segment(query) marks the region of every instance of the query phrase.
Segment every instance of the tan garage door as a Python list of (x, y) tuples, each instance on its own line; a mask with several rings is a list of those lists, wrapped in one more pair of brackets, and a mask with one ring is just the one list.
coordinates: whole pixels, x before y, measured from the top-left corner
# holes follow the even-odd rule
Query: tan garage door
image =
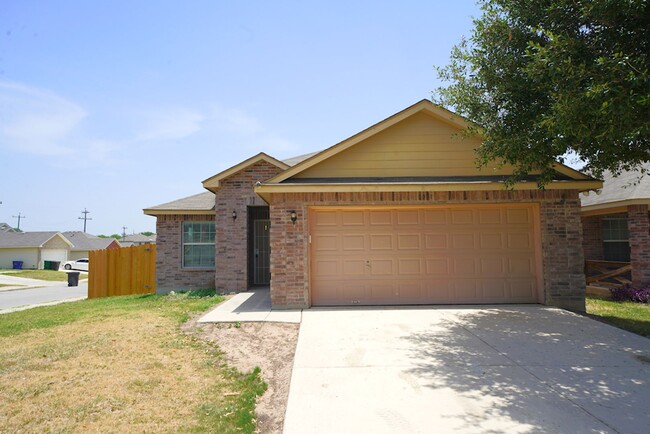
[(456, 206), (417, 208), (314, 208), (310, 210), (310, 287), (313, 305), (357, 305), (460, 303), (533, 303), (538, 301), (538, 242), (535, 235), (536, 208), (532, 205), (514, 205), (490, 206)]

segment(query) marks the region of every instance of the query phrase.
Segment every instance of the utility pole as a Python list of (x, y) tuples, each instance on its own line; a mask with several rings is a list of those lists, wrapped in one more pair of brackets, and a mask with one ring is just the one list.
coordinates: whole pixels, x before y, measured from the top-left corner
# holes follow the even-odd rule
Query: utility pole
[(85, 208), (84, 207), (84, 211), (80, 212), (85, 216), (81, 217), (77, 217), (79, 218), (77, 219), (84, 220), (84, 229), (83, 231), (85, 234), (86, 230), (86, 224), (87, 220), (92, 220), (92, 218), (87, 217), (87, 214), (91, 213)]
[(122, 236), (123, 242), (126, 236), (126, 231), (127, 227), (125, 226), (122, 227), (123, 231)]
[(17, 218), (17, 229), (20, 230), (20, 225), (21, 219), (23, 219), (27, 217), (23, 215), (19, 212), (18, 216), (12, 216), (12, 218)]

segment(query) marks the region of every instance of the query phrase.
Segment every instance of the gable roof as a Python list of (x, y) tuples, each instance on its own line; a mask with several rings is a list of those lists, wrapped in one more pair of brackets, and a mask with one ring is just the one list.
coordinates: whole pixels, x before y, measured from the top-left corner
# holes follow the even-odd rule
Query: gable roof
[(265, 161), (270, 164), (285, 170), (291, 167), (287, 164), (274, 158), (263, 152), (260, 153), (247, 159), (238, 164), (227, 169), (203, 181), (203, 187), (214, 192), (219, 188), (219, 182), (245, 169), (250, 166), (255, 164), (261, 161)]
[[(314, 167), (329, 160), (361, 143), (367, 143), (370, 139), (408, 119), (413, 119), (423, 113), (456, 131), (461, 131), (470, 125), (469, 121), (427, 100), (422, 100), (417, 103), (329, 148), (315, 154), (256, 187), (256, 192), (265, 199), (268, 194), (275, 192), (349, 191), (407, 191), (444, 190), (495, 190), (495, 183), (502, 184), (507, 176), (502, 174), (498, 177), (488, 173), (473, 177), (445, 176), (408, 177), (398, 176), (365, 177), (361, 176), (345, 177), (310, 178), (304, 174), (314, 172)], [(574, 188), (584, 190), (600, 188), (601, 182), (557, 162), (554, 167), (559, 176), (546, 188)], [(536, 189), (537, 185), (533, 178), (516, 184), (515, 187), (521, 189)]]
[[(616, 211), (615, 208), (621, 208), (621, 212), (629, 205), (641, 205), (646, 204), (650, 207), (650, 172), (643, 175), (638, 171), (623, 171), (618, 177), (614, 177), (611, 172), (604, 172), (604, 181), (602, 189), (597, 193), (581, 194), (582, 212), (594, 214)], [(642, 165), (645, 170), (650, 171), (650, 162), (647, 162)]]
[(193, 214), (200, 215), (213, 214), (215, 209), (215, 200), (214, 193), (208, 191), (189, 196), (166, 203), (150, 207), (143, 210), (144, 214), (155, 216), (157, 215), (174, 214)]
[(68, 239), (73, 244), (72, 251), (80, 251), (101, 250), (105, 249), (114, 242), (119, 242), (113, 238), (102, 238), (80, 231), (67, 231), (62, 233), (64, 237)]
[(72, 248), (72, 243), (59, 232), (52, 231), (32, 232), (4, 232), (0, 231), (0, 248), (32, 248), (36, 247), (39, 248), (55, 237), (59, 237)]
[(5, 232), (17, 232), (16, 230), (9, 225), (5, 223), (0, 223), (0, 231)]

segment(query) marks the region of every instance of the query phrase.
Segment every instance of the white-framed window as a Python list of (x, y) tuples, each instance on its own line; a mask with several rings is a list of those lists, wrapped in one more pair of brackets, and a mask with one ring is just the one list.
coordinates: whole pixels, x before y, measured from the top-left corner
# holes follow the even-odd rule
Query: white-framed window
[(183, 222), (182, 247), (183, 250), (182, 263), (183, 268), (200, 268), (211, 269), (215, 268), (215, 235), (216, 231), (215, 222)]
[(629, 235), (628, 224), (628, 219), (621, 217), (619, 218), (603, 218), (601, 222), (604, 259), (611, 261), (617, 261), (630, 262), (630, 257)]

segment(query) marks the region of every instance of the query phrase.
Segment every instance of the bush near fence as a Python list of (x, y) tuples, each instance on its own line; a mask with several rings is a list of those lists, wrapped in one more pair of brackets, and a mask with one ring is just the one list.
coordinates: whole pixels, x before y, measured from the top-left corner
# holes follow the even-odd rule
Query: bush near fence
[(155, 293), (156, 244), (144, 245), (111, 249), (97, 250), (89, 252), (89, 275), (88, 298), (94, 298), (123, 295)]

